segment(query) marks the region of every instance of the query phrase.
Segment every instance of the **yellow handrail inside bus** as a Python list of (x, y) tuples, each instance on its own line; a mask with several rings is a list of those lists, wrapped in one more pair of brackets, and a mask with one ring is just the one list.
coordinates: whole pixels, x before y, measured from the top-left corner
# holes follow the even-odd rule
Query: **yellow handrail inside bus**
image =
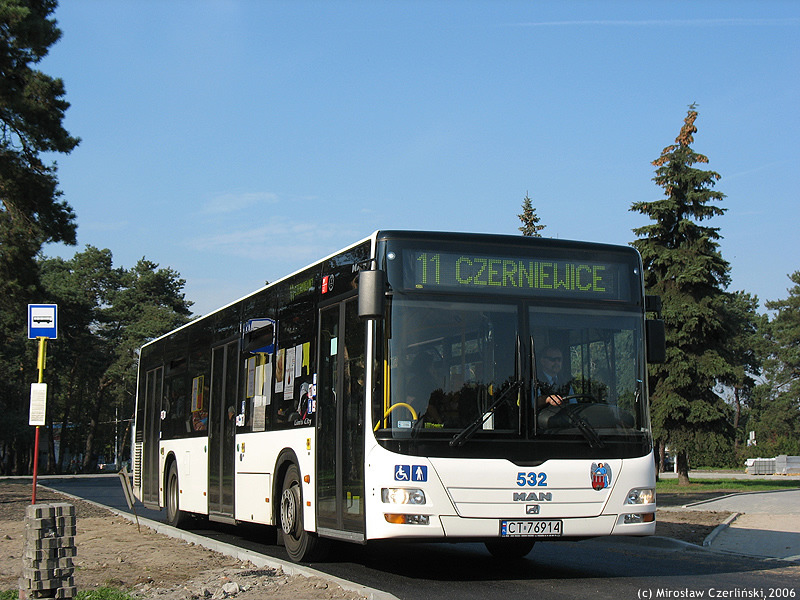
[[(383, 417), (384, 423), (386, 418), (395, 408), (399, 407), (403, 407), (409, 410), (412, 416), (413, 420), (418, 420), (418, 416), (414, 408), (410, 405), (401, 401), (390, 406), (386, 411)], [(380, 419), (374, 428), (374, 431), (377, 431), (381, 423)]]
[[(390, 387), (391, 372), (389, 366), (389, 361), (385, 359), (384, 364), (384, 415), (383, 419), (385, 428), (385, 416), (389, 414), (390, 408)], [(377, 431), (377, 424), (375, 429)]]

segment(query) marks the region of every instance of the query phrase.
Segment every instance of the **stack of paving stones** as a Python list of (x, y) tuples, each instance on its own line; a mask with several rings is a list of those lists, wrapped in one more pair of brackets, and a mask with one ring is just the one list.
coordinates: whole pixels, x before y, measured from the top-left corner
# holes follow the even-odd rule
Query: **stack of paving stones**
[(76, 594), (73, 559), (76, 554), (75, 537), (76, 531), (75, 506), (68, 503), (54, 503), (52, 504), (35, 504), (27, 507), (25, 520), (26, 528), (26, 537), (23, 558), (23, 576), (19, 581), (19, 600), (45, 598), (73, 598)]

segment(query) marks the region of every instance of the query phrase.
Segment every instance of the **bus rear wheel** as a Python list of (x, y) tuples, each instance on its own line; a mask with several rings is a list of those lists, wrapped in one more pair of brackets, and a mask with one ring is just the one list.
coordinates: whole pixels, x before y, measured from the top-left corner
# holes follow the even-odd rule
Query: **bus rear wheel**
[(292, 464), (288, 468), (284, 477), (280, 499), (280, 526), (284, 545), (289, 556), (293, 561), (297, 562), (321, 560), (325, 557), (329, 547), (329, 541), (319, 538), (316, 534), (306, 531), (304, 527), (301, 483), (300, 472), (296, 465)]
[(177, 465), (173, 461), (169, 468), (165, 487), (166, 493), (165, 501), (167, 513), (167, 523), (174, 527), (184, 527), (189, 519), (189, 514), (180, 509), (180, 490)]
[(499, 559), (508, 560), (522, 559), (532, 551), (535, 541), (530, 539), (516, 538), (518, 539), (500, 539), (485, 542), (485, 546), (492, 556)]

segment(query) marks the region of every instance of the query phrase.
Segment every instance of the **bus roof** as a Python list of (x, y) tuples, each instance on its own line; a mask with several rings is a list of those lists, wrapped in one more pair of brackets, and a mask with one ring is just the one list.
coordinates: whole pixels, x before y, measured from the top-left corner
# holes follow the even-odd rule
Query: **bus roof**
[(199, 315), (187, 323), (146, 343), (142, 347), (152, 344), (200, 321), (210, 317), (256, 294), (281, 283), (302, 272), (371, 240), (373, 252), (376, 241), (385, 241), (393, 239), (452, 241), (450, 242), (469, 241), (481, 244), (511, 245), (535, 248), (542, 250), (573, 250), (623, 252), (638, 256), (638, 251), (631, 246), (615, 245), (604, 243), (504, 234), (438, 231), (385, 229), (375, 231), (370, 235), (357, 241), (272, 282), (224, 305), (204, 315)]

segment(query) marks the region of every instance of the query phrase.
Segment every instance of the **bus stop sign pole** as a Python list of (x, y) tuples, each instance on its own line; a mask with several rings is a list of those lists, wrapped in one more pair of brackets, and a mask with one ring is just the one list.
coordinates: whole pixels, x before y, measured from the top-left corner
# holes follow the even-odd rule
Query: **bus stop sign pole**
[(31, 385), (31, 395), (29, 419), (29, 425), (36, 426), (34, 450), (32, 504), (36, 503), (39, 455), (40, 426), (45, 425), (47, 387), (44, 381), (44, 372), (46, 361), (46, 354), (47, 340), (57, 338), (57, 304), (28, 304), (28, 339), (38, 339), (38, 356), (37, 360), (38, 376), (38, 383)]
[(46, 406), (46, 393), (47, 389), (44, 380), (44, 373), (46, 358), (47, 337), (39, 337), (38, 356), (37, 360), (38, 376), (38, 384), (32, 384), (31, 389), (30, 425), (35, 425), (35, 436), (33, 470), (32, 504), (36, 504), (39, 455), (40, 431), (40, 426), (44, 424), (45, 420)]

